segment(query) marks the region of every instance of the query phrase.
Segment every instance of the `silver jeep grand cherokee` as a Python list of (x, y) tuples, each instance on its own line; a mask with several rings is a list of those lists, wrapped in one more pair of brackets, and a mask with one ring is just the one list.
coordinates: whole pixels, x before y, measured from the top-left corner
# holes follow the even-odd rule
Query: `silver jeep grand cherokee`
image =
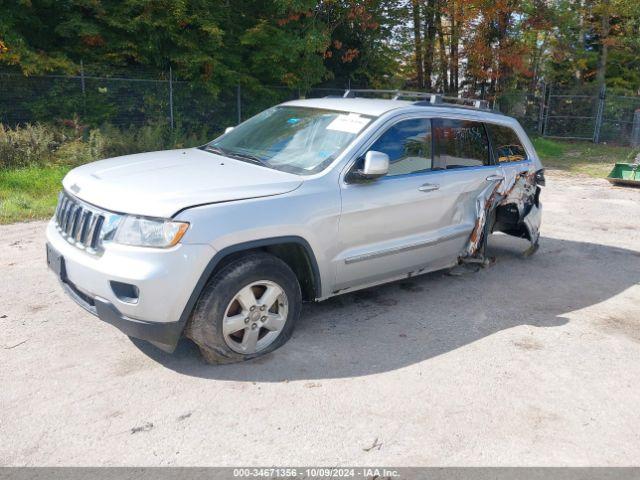
[(544, 184), (543, 168), (531, 143), (516, 120), (480, 107), (447, 104), (439, 95), (397, 94), (414, 100), (357, 98), (351, 90), (342, 97), (291, 101), (264, 111), (202, 147), (140, 154), (99, 161), (73, 169), (64, 179), (58, 207), (47, 228), (47, 260), (69, 295), (82, 307), (131, 336), (149, 341), (167, 351), (172, 351), (183, 334), (197, 343), (206, 361), (219, 363), (252, 358), (276, 349), (287, 341), (299, 316), (302, 301), (314, 301), (393, 280), (459, 265), (485, 263), (485, 240), (494, 229), (530, 240), (530, 254), (537, 248), (540, 219), (539, 186)]

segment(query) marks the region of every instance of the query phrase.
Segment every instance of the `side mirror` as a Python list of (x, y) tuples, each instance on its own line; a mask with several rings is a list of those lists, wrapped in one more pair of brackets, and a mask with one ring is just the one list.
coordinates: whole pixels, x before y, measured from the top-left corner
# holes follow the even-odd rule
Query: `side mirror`
[(229, 127), (227, 127), (224, 132), (226, 134), (232, 131), (235, 127), (231, 126)]
[(354, 171), (353, 174), (356, 180), (373, 180), (386, 175), (389, 169), (389, 156), (382, 152), (372, 150), (366, 153), (364, 159), (364, 164), (362, 169)]

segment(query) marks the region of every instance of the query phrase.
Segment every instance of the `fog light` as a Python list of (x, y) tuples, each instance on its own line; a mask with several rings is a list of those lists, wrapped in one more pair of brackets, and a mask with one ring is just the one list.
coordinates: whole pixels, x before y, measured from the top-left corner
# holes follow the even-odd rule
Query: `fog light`
[(116, 281), (110, 281), (110, 285), (112, 290), (118, 299), (123, 302), (133, 304), (137, 304), (139, 297), (139, 291), (138, 287), (134, 285)]

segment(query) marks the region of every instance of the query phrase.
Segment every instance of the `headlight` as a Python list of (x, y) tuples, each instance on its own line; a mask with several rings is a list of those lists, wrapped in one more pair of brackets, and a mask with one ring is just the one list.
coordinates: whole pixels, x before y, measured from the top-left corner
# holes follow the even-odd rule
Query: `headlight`
[(116, 243), (135, 246), (166, 248), (176, 245), (187, 231), (189, 223), (160, 219), (152, 219), (143, 217), (131, 216), (125, 216), (123, 220), (118, 227), (114, 239)]

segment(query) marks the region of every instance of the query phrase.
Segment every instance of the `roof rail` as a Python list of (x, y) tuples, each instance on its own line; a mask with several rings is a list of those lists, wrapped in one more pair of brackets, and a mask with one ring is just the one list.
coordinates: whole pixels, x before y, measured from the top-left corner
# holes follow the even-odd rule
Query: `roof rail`
[[(464, 98), (445, 96), (441, 94), (433, 94), (430, 99), (430, 105), (436, 105), (449, 104), (450, 106), (467, 107), (476, 108), (474, 109), (490, 110), (489, 102), (486, 100), (475, 99), (469, 98)], [(424, 102), (416, 102), (416, 104), (424, 104)]]
[(402, 98), (423, 99), (429, 99), (432, 94), (431, 93), (411, 91), (399, 90), (366, 89), (347, 89), (343, 95), (343, 98), (356, 98), (357, 94), (367, 94), (390, 95), (394, 101)]
[(416, 100), (415, 105), (426, 106), (436, 105), (478, 109), (485, 110), (490, 110), (489, 102), (484, 100), (465, 98), (452, 97), (437, 93), (422, 92), (399, 90), (358, 89), (346, 89), (342, 98), (356, 98), (357, 94), (367, 94), (390, 95), (392, 100), (398, 100), (402, 98), (408, 98)]

